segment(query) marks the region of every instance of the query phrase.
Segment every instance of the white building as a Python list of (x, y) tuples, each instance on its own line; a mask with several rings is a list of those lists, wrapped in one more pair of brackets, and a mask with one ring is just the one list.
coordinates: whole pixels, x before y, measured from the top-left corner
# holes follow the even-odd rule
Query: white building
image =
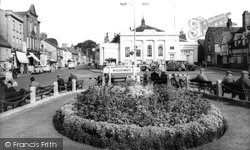
[(143, 17), (141, 22), (141, 26), (136, 28), (136, 53), (131, 56), (131, 52), (134, 52), (134, 31), (124, 32), (119, 33), (119, 40), (115, 41), (117, 43), (105, 43), (99, 44), (99, 53), (100, 51), (99, 64), (102, 66), (105, 61), (111, 60), (116, 63), (120, 62), (125, 63), (129, 63), (134, 62), (135, 56), (136, 54), (136, 59), (137, 63), (147, 62), (148, 64), (154, 61), (160, 62), (164, 62), (166, 60), (184, 60), (193, 63), (198, 61), (198, 56), (197, 52), (198, 44), (197, 42), (191, 42), (183, 41), (185, 42), (180, 41), (179, 34), (169, 34), (162, 30), (146, 25)]

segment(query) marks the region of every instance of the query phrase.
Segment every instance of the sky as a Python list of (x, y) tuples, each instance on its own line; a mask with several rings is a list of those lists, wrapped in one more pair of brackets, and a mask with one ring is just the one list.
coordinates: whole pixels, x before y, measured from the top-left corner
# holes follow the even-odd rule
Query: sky
[[(135, 19), (136, 27), (140, 26), (141, 24), (142, 17), (144, 17), (146, 25), (148, 25), (165, 31), (170, 34), (177, 33), (182, 30), (187, 34), (191, 29), (188, 24), (189, 20), (193, 18), (202, 17), (205, 19), (218, 15), (230, 12), (231, 13), (230, 17), (238, 26), (242, 26), (242, 13), (246, 10), (250, 11), (250, 0), (244, 0), (232, 1), (224, 0), (175, 0), (69, 0), (0, 0), (1, 2), (0, 8), (3, 10), (22, 11), (26, 11), (30, 8), (31, 4), (34, 4), (40, 22), (40, 32), (45, 32), (48, 36), (48, 38), (56, 38), (60, 46), (64, 43), (76, 45), (87, 40), (93, 40), (98, 44), (104, 42), (104, 37), (107, 32), (115, 33), (119, 33), (123, 31), (129, 31), (130, 27), (133, 29), (134, 25), (134, 16), (133, 12), (135, 7)], [(131, 5), (121, 6), (120, 3), (128, 3), (133, 5), (133, 8)], [(147, 7), (141, 3), (148, 3)]]

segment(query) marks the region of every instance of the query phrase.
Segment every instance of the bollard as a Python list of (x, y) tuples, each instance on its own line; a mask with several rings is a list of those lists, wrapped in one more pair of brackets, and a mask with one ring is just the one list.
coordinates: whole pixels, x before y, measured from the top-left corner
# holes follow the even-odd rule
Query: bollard
[(140, 83), (140, 76), (136, 76), (137, 82)]
[(54, 93), (54, 96), (57, 96), (58, 94), (58, 82), (54, 82), (53, 85), (54, 85), (53, 89)]
[(72, 91), (75, 92), (76, 90), (76, 80), (74, 78), (72, 81)]
[(102, 78), (102, 86), (106, 85), (105, 84), (105, 77), (103, 73)]
[(187, 75), (186, 78), (186, 90), (189, 91), (190, 89), (190, 76)]
[(30, 103), (35, 103), (36, 99), (36, 87), (35, 86), (31, 86), (30, 89), (31, 93), (30, 94)]
[(111, 67), (109, 67), (109, 76), (108, 85), (111, 85)]
[(217, 80), (216, 83), (216, 95), (218, 96), (222, 96), (222, 88), (221, 83), (222, 81), (221, 80)]
[(171, 86), (171, 76), (172, 78), (171, 74), (168, 74), (167, 79), (167, 85), (170, 86)]

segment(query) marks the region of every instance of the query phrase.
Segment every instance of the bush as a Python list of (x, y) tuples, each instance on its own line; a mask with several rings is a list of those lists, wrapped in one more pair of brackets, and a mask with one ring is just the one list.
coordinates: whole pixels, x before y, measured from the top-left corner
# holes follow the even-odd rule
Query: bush
[(154, 86), (150, 85), (143, 86), (132, 82), (111, 86), (91, 87), (76, 98), (67, 102), (56, 114), (53, 119), (55, 127), (60, 133), (76, 141), (102, 148), (119, 149), (125, 149), (126, 147), (132, 149), (181, 149), (199, 146), (199, 145), (213, 141), (223, 135), (226, 129), (226, 122), (220, 111), (216, 107), (205, 100), (199, 95), (184, 91), (177, 91), (165, 85), (158, 85)]

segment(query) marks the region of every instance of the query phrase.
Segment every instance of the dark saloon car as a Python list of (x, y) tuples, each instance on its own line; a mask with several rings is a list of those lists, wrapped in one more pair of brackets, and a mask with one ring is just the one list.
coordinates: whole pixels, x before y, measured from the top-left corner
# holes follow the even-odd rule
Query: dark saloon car
[(170, 60), (166, 61), (166, 70), (169, 71), (188, 71), (186, 70), (190, 71), (194, 71), (197, 67), (197, 66), (193, 64), (189, 64), (189, 62), (180, 60)]

